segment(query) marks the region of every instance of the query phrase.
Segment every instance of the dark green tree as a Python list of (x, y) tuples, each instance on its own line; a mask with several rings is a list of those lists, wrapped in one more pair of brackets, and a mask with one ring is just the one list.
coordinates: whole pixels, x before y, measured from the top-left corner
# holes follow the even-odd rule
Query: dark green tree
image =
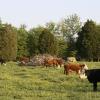
[(6, 59), (7, 60), (15, 60), (17, 55), (17, 33), (15, 28), (8, 24), (4, 24), (0, 25), (0, 56)]
[(86, 59), (91, 60), (93, 60), (96, 50), (96, 44), (98, 40), (97, 39), (96, 29), (96, 25), (95, 22), (94, 22), (91, 20), (87, 20), (87, 21), (82, 28), (82, 30), (78, 33), (78, 37), (76, 45), (77, 45), (78, 53), (79, 56)]
[(39, 47), (40, 53), (44, 54), (47, 53), (52, 55), (56, 55), (57, 53), (57, 41), (53, 34), (51, 34), (49, 30), (45, 29), (44, 29), (40, 35), (39, 38)]
[(28, 35), (27, 42), (27, 46), (29, 54), (29, 56), (33, 56), (41, 52), (39, 52), (38, 44), (39, 46), (38, 42), (39, 44), (38, 40), (39, 42), (39, 37), (42, 32), (44, 28), (40, 26), (39, 26), (36, 28), (31, 29), (28, 33), (30, 33)]
[(68, 47), (66, 41), (62, 38), (63, 39), (59, 39), (57, 40), (58, 46), (58, 57), (60, 57), (66, 59), (68, 55), (67, 54), (67, 49)]
[(17, 57), (26, 56), (28, 55), (27, 44), (27, 39), (28, 33), (26, 29), (25, 30), (26, 26), (24, 25), (20, 25), (22, 26), (18, 29), (17, 34), (18, 32), (17, 39)]
[(96, 41), (97, 41), (95, 45), (96, 47), (96, 49), (94, 55), (94, 59), (97, 59), (95, 60), (100, 61), (100, 25), (97, 25), (96, 32)]

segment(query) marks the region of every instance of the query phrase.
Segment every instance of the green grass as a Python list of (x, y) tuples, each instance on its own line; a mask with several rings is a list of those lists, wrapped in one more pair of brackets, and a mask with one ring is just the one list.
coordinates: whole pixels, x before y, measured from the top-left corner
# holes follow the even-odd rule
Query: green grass
[[(91, 83), (89, 83), (87, 79), (83, 80), (79, 79), (79, 76), (74, 73), (69, 75), (68, 76), (64, 75), (63, 68), (59, 69), (51, 68), (35, 67), (23, 66), (17, 66), (16, 63), (10, 62), (6, 64), (8, 65), (6, 66), (1, 66), (0, 64), (0, 100), (100, 100), (100, 83), (98, 83), (98, 90), (97, 92), (93, 92), (93, 88)], [(88, 65), (89, 69), (94, 68), (100, 68), (100, 62), (84, 62)]]

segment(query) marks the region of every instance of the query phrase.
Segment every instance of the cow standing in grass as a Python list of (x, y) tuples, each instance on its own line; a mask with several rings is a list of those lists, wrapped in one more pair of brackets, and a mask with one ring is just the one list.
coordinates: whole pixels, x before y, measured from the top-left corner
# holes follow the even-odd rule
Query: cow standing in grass
[(64, 60), (61, 58), (56, 58), (57, 64), (58, 62), (58, 68), (60, 66), (61, 68), (64, 64)]
[(73, 71), (77, 73), (78, 74), (80, 74), (83, 69), (88, 69), (87, 65), (85, 64), (76, 64), (72, 63), (68, 63), (64, 65), (64, 74), (67, 74), (65, 75), (70, 74), (68, 73)]
[(27, 63), (28, 63), (30, 59), (27, 57), (19, 57), (18, 60), (19, 58), (18, 65), (27, 65)]
[(56, 67), (58, 68), (62, 66), (64, 61), (62, 59), (58, 58), (54, 58), (50, 59), (45, 59), (44, 62), (44, 66), (49, 67), (51, 66)]
[(93, 83), (93, 90), (96, 91), (97, 91), (97, 82), (100, 82), (100, 69), (92, 69), (88, 70), (83, 70), (83, 72), (84, 73), (80, 74), (80, 78), (82, 79), (87, 78), (90, 83)]
[(54, 66), (52, 67), (57, 67), (58, 65), (58, 63), (56, 59), (45, 59), (44, 62), (44, 66), (49, 67)]

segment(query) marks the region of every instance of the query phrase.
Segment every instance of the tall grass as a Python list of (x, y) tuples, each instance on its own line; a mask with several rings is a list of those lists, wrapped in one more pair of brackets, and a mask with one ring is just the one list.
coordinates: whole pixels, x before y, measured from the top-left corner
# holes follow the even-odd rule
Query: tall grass
[[(63, 68), (63, 66), (61, 69), (51, 68), (35, 67), (31, 66), (17, 66), (16, 63), (10, 62), (6, 64), (8, 65), (6, 66), (1, 66), (0, 64), (0, 100), (100, 100), (100, 85), (98, 82), (98, 90), (97, 92), (93, 92), (93, 88), (91, 83), (89, 83), (87, 79), (83, 80), (79, 79), (79, 76), (74, 73), (71, 74), (67, 76), (68, 75), (64, 75)], [(84, 62), (89, 66), (90, 70), (92, 68), (98, 68), (100, 67), (100, 63), (98, 62)]]

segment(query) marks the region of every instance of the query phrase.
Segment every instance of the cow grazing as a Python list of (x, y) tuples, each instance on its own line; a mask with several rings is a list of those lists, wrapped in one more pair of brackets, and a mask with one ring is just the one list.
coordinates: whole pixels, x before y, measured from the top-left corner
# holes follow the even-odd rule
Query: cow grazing
[(6, 65), (6, 60), (2, 58), (0, 58), (0, 61), (1, 65)]
[(58, 63), (56, 59), (45, 59), (44, 62), (44, 66), (48, 67), (53, 66), (55, 67), (58, 66)]
[(19, 60), (20, 61), (27, 63), (29, 62), (29, 58), (27, 57), (20, 57)]
[(19, 57), (17, 63), (18, 61), (18, 65), (27, 65), (27, 63), (31, 60), (27, 57), (23, 56), (24, 57)]
[(64, 60), (60, 58), (56, 58), (56, 60), (59, 66), (62, 67), (64, 64)]
[(51, 59), (44, 59), (44, 66), (49, 67), (51, 66), (60, 68), (64, 63), (64, 60), (60, 58), (53, 58)]
[[(97, 91), (97, 82), (100, 82), (100, 69), (90, 69), (90, 70), (85, 70), (85, 72), (83, 73), (83, 76), (82, 76), (82, 74), (80, 76), (83, 79), (83, 78), (87, 78), (90, 83), (93, 83), (93, 89), (94, 91)], [(84, 76), (84, 77), (83, 77)]]
[(69, 74), (69, 72), (74, 71), (78, 74), (80, 74), (83, 69), (88, 69), (87, 65), (85, 64), (76, 64), (68, 63), (64, 65), (64, 74)]

